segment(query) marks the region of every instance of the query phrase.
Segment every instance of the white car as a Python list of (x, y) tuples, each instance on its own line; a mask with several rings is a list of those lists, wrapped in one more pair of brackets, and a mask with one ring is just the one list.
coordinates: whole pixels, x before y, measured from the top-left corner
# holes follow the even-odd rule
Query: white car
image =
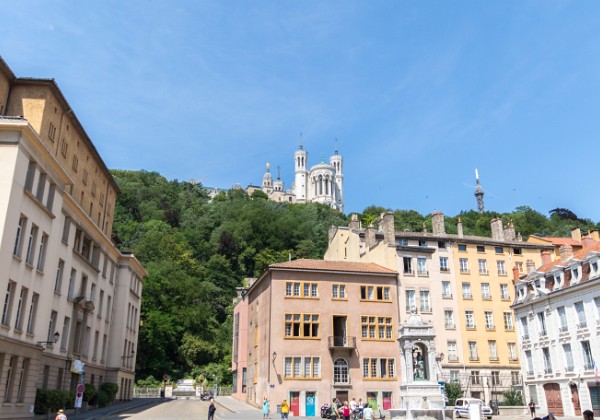
[(485, 405), (483, 401), (475, 398), (458, 398), (455, 403), (454, 412), (454, 417), (456, 418), (469, 417), (469, 408), (472, 403), (477, 401), (481, 408), (481, 414), (482, 418), (485, 417), (488, 419), (492, 419), (493, 411), (489, 406)]

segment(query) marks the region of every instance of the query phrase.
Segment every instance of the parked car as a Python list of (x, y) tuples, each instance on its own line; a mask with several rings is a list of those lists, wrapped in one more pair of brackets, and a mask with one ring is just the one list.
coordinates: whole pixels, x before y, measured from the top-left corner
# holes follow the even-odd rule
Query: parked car
[(457, 418), (465, 417), (469, 418), (469, 409), (470, 405), (474, 402), (478, 402), (481, 408), (481, 416), (491, 420), (493, 415), (493, 410), (489, 406), (485, 405), (483, 401), (479, 399), (473, 398), (458, 398), (455, 403), (454, 412), (454, 417)]

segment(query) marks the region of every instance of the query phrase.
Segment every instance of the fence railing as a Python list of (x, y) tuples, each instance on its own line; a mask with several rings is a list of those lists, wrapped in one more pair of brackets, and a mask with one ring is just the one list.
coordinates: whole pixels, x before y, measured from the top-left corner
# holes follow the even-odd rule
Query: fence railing
[(133, 390), (133, 398), (159, 398), (160, 394), (161, 388), (138, 387), (134, 387)]

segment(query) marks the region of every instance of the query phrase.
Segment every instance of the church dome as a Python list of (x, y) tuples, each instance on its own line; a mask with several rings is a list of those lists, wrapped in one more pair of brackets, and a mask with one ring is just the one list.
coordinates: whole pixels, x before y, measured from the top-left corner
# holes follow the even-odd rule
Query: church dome
[(272, 175), (270, 172), (270, 165), (268, 162), (266, 165), (266, 171), (264, 175), (263, 174), (263, 179), (262, 183), (263, 187), (271, 187), (272, 185)]

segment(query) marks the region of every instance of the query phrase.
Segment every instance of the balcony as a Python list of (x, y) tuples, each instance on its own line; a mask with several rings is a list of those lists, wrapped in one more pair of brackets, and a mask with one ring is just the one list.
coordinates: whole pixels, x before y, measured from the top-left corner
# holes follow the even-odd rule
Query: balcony
[(568, 332), (568, 327), (566, 326), (562, 326), (559, 328), (559, 332), (562, 333), (564, 333)]
[(347, 349), (352, 350), (356, 348), (356, 337), (342, 336), (328, 336), (328, 345), (330, 350), (343, 349)]
[(578, 329), (583, 329), (587, 328), (587, 324), (586, 322), (582, 322), (582, 323), (577, 324), (577, 329), (580, 330)]
[(567, 373), (571, 373), (574, 372), (574, 366), (572, 365), (567, 365), (565, 368), (565, 372)]
[(342, 388), (351, 386), (351, 379), (349, 375), (347, 374), (334, 374), (333, 381), (333, 386), (336, 387), (340, 387)]

